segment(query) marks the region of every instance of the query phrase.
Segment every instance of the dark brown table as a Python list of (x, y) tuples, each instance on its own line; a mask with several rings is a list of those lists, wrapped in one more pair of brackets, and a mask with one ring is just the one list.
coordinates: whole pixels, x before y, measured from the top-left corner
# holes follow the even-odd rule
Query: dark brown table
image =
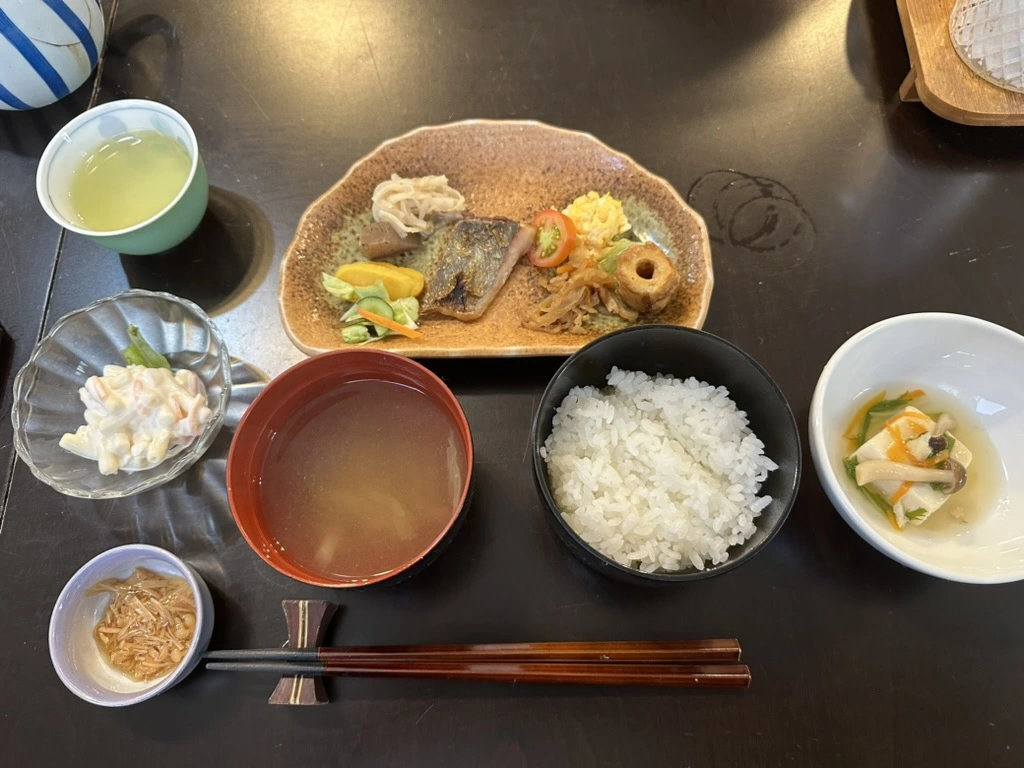
[[(564, 765), (778, 766), (1018, 766), (1024, 759), (1021, 707), (1024, 585), (972, 587), (942, 582), (899, 567), (862, 543), (830, 507), (808, 462), (800, 497), (782, 534), (753, 562), (720, 578), (672, 589), (631, 589), (587, 571), (555, 540), (543, 516), (525, 457), (531, 413), (558, 360), (435, 362), (464, 405), (478, 446), (477, 493), (465, 527), (438, 563), (406, 584), (346, 594), (307, 588), (269, 569), (240, 539), (225, 503), (223, 477), (229, 430), (201, 465), (172, 485), (137, 498), (104, 504), (64, 498), (36, 481), (13, 456), (7, 417), (0, 424), (0, 490), (4, 499), (0, 551), (0, 761), (5, 765), (555, 766)], [(716, 286), (706, 328), (751, 352), (775, 376), (803, 425), (816, 376), (833, 350), (854, 331), (889, 315), (927, 309), (966, 312), (1022, 332), (1024, 132), (959, 127), (895, 97), (908, 65), (894, 2), (777, 0), (485, 2), (427, 0), (294, 2), (113, 0), (104, 4), (113, 20), (101, 75), (63, 103), (30, 114), (0, 114), (0, 319), (14, 340), (11, 366), (21, 366), (41, 332), (63, 313), (130, 286), (169, 290), (197, 300), (212, 313), (235, 355), (269, 376), (301, 358), (280, 329), (276, 306), (277, 265), (303, 209), (377, 143), (416, 126), (472, 117), (533, 118), (593, 133), (691, 194), (713, 233)], [(737, 636), (755, 675), (749, 692), (678, 692), (415, 682), (336, 681), (328, 707), (268, 707), (271, 680), (199, 673), (157, 700), (123, 711), (90, 707), (62, 688), (49, 663), (45, 630), (52, 604), (64, 582), (84, 561), (105, 548), (135, 540), (164, 545), (195, 563), (214, 591), (217, 614), (214, 647), (269, 646), (283, 639), (282, 597), (325, 598), (344, 605), (329, 639), (337, 644)], [(91, 103), (125, 97), (157, 98), (184, 113), (196, 130), (213, 184), (210, 211), (195, 239), (173, 258), (125, 259), (52, 226), (36, 203), (32, 181), (38, 154), (57, 128)], [(726, 169), (749, 176), (742, 201), (721, 194)], [(11, 407), (9, 374), (1, 408)]]

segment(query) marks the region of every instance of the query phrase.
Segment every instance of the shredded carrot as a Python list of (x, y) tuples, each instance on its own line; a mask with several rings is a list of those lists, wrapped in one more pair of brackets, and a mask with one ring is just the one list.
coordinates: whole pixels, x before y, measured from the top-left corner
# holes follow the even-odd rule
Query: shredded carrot
[[(859, 432), (870, 409), (885, 399), (887, 393), (883, 390), (869, 400), (855, 413), (843, 435), (846, 440), (855, 442), (859, 436)], [(900, 399), (913, 400), (925, 395), (924, 390), (916, 389), (900, 395)], [(915, 417), (928, 419), (924, 415), (900, 413), (890, 421), (894, 421), (903, 418)]]
[(887, 458), (895, 462), (909, 464), (920, 467), (927, 464), (917, 459), (908, 449), (898, 429), (892, 425), (888, 425), (886, 430), (893, 441), (886, 452)]
[(844, 434), (844, 437), (849, 440), (856, 440), (858, 436), (865, 417), (870, 409), (875, 405), (884, 400), (886, 391), (882, 391), (868, 401), (855, 413)]
[(408, 338), (414, 339), (422, 337), (422, 333), (418, 332), (392, 320), (362, 308), (358, 308), (359, 315), (375, 324), (386, 328)]
[(914, 483), (908, 481), (903, 483), (902, 483), (898, 490), (890, 497), (889, 502), (891, 506), (895, 506), (910, 490)]
[(565, 263), (556, 268), (556, 274), (564, 274), (572, 271), (576, 268), (572, 264), (568, 263)]
[(925, 414), (921, 413), (904, 411), (891, 418), (885, 422), (885, 426), (895, 425), (900, 422), (907, 421), (912, 425), (917, 427), (918, 432), (910, 437), (912, 439), (923, 434), (928, 430), (932, 420)]

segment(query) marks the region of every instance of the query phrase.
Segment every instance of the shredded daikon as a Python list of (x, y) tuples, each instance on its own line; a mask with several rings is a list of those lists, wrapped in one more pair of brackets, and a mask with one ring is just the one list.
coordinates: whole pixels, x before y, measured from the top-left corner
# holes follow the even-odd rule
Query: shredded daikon
[(381, 183), (376, 187), (372, 196), (372, 214), (375, 221), (389, 223), (399, 235), (417, 233), (427, 235), (433, 231), (436, 217), (442, 218), (465, 210), (465, 200), (462, 194), (448, 185), (447, 177), (443, 175), (405, 178), (392, 174), (391, 179)]

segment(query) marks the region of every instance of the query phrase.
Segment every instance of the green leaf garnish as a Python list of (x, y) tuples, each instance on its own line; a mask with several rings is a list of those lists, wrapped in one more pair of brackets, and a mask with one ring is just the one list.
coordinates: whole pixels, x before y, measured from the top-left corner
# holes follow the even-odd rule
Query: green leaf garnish
[(858, 485), (856, 479), (856, 468), (860, 462), (856, 456), (852, 456), (843, 459), (843, 465), (848, 476), (862, 494), (880, 511), (888, 515), (892, 513), (892, 507), (879, 495), (866, 486)]
[(922, 508), (916, 509), (905, 513), (906, 520), (915, 520), (922, 517), (926, 516), (928, 513), (926, 509)]
[(856, 468), (860, 462), (856, 456), (852, 456), (847, 458), (843, 459), (843, 464), (849, 478), (856, 484)]
[(142, 335), (137, 326), (131, 325), (126, 330), (131, 343), (122, 353), (127, 365), (139, 365), (149, 368), (162, 368), (171, 369), (171, 365), (165, 356), (155, 351)]
[(862, 445), (866, 442), (872, 420), (879, 415), (903, 409), (912, 401), (908, 396), (910, 392), (905, 392), (898, 397), (893, 399), (880, 401), (866, 411), (857, 440), (858, 447)]
[(888, 516), (892, 513), (892, 507), (878, 494), (870, 489), (866, 486), (858, 486), (860, 490), (877, 509)]
[(631, 247), (637, 243), (628, 239), (622, 239), (620, 240), (615, 240), (609, 249), (603, 255), (599, 261), (599, 265), (607, 274), (614, 274), (617, 269), (617, 264), (619, 256)]

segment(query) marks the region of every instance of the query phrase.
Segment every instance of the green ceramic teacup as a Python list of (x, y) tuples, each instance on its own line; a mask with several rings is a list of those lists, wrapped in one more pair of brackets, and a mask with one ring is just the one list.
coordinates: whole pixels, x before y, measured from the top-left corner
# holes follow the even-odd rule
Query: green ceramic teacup
[[(181, 243), (197, 228), (207, 207), (209, 189), (206, 169), (200, 156), (195, 134), (185, 119), (174, 110), (160, 103), (147, 100), (130, 99), (107, 103), (94, 108), (77, 117), (60, 130), (43, 152), (37, 171), (36, 183), (39, 200), (47, 214), (56, 222), (67, 229), (86, 236), (100, 245), (125, 254), (152, 254), (165, 251)], [(177, 141), (187, 152), (191, 160), (190, 172), (182, 189), (164, 209), (148, 219), (123, 229), (110, 231), (94, 231), (82, 227), (71, 206), (69, 192), (72, 175), (83, 159), (107, 138), (133, 130), (155, 130)]]

